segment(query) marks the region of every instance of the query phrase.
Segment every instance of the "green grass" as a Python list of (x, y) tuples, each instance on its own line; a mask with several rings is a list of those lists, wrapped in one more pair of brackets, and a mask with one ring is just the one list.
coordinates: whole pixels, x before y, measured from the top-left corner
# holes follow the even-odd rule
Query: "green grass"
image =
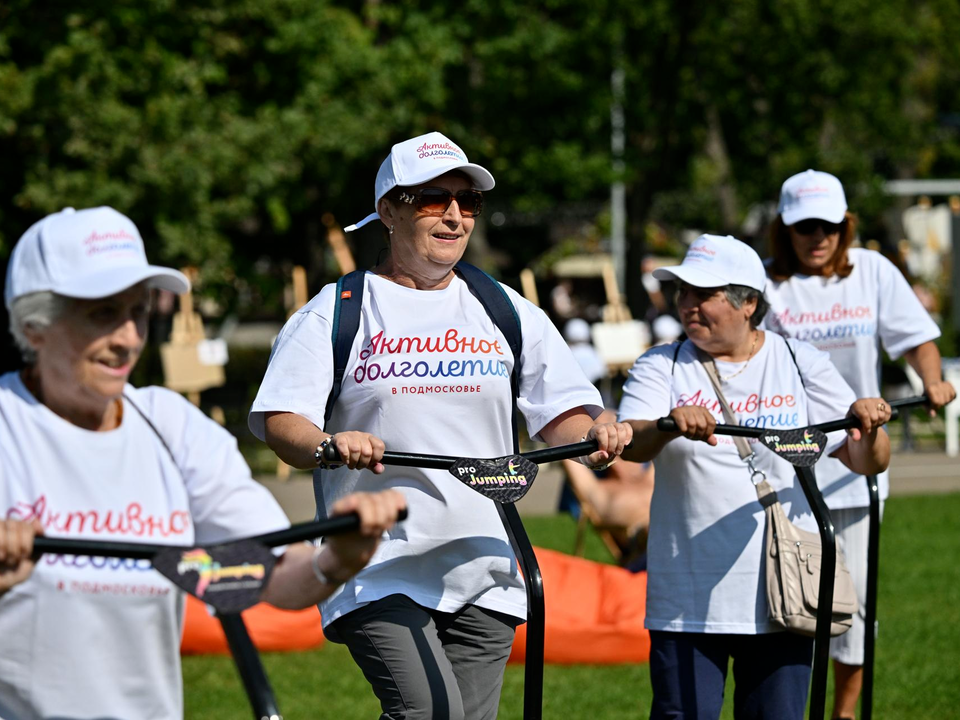
[[(943, 496), (897, 497), (887, 502), (881, 544), (880, 593), (874, 717), (888, 720), (923, 717), (960, 718), (960, 494)], [(378, 717), (380, 707), (344, 647), (328, 643), (314, 652), (264, 655), (264, 662), (285, 718), (369, 719)], [(647, 717), (651, 695), (647, 665), (629, 666), (546, 666), (544, 681), (544, 717), (601, 720)], [(189, 657), (184, 659), (186, 717), (208, 720), (233, 720), (251, 716), (244, 693), (229, 657)], [(536, 545), (570, 552), (576, 528), (568, 516), (527, 519), (527, 531)], [(522, 718), (523, 667), (509, 666), (506, 673), (499, 718), (509, 720)], [(599, 539), (591, 533), (587, 542), (586, 556), (599, 561), (611, 560)], [(729, 701), (722, 718), (733, 718)]]

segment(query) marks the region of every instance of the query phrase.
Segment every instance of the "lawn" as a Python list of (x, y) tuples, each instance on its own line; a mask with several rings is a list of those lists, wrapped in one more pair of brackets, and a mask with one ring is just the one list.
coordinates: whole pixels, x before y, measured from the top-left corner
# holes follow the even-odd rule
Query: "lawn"
[[(960, 562), (960, 494), (942, 496), (898, 497), (888, 500), (883, 524), (875, 700), (875, 717), (888, 720), (922, 717), (960, 718)], [(344, 647), (328, 643), (314, 652), (264, 655), (264, 662), (285, 717), (289, 720), (299, 718), (349, 720), (378, 718), (379, 706)], [(630, 666), (547, 666), (544, 681), (544, 718), (607, 720), (647, 717), (651, 692), (646, 665)], [(186, 657), (184, 663), (186, 717), (208, 720), (231, 720), (251, 716), (248, 704), (229, 657)], [(527, 519), (527, 530), (534, 544), (563, 551), (572, 549), (575, 523), (567, 516)], [(523, 668), (512, 665), (507, 669), (499, 717), (506, 720), (522, 718)], [(586, 556), (602, 561), (610, 560), (597, 536), (590, 536)], [(733, 718), (728, 703), (723, 718)]]

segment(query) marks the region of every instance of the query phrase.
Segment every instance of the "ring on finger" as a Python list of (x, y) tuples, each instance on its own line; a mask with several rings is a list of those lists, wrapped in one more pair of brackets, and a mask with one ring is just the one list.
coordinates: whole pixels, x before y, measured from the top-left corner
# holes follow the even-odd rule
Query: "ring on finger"
[(877, 404), (877, 410), (880, 412), (884, 412), (886, 411), (886, 407), (885, 403), (882, 402)]

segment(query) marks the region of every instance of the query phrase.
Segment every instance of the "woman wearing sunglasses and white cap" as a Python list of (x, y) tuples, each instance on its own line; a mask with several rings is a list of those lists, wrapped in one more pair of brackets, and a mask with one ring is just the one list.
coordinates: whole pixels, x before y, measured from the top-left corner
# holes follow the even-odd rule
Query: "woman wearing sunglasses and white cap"
[[(955, 389), (941, 378), (941, 356), (933, 341), (941, 334), (898, 269), (878, 252), (850, 247), (856, 235), (857, 217), (849, 211), (842, 185), (834, 175), (810, 169), (786, 179), (780, 192), (779, 215), (771, 229), (771, 258), (766, 266), (770, 279), (767, 292), (771, 307), (764, 326), (785, 336), (805, 340), (826, 352), (859, 398), (880, 395), (880, 347), (894, 360), (902, 356), (920, 375), (933, 412), (955, 398)], [(818, 462), (816, 475), (835, 524), (840, 544), (858, 591), (861, 608), (850, 631), (830, 641), (836, 679), (834, 718), (854, 718), (862, 682), (869, 498), (865, 479), (830, 457)], [(890, 488), (886, 471), (878, 476), (881, 501), (887, 497)]]
[[(853, 414), (862, 420), (864, 431), (830, 433), (825, 452), (859, 473), (883, 470), (889, 461), (889, 441), (881, 425), (891, 413), (877, 398), (857, 400), (826, 355), (808, 344), (766, 333), (757, 327), (766, 312), (764, 266), (754, 249), (734, 238), (702, 235), (693, 242), (680, 266), (655, 270), (657, 279), (678, 281), (677, 307), (687, 340), (650, 349), (634, 364), (627, 381), (618, 415), (634, 427), (634, 446), (623, 454), (627, 460), (653, 461), (657, 475), (650, 512), (646, 624), (651, 636), (652, 718), (719, 718), (730, 659), (736, 688), (733, 699), (734, 717), (800, 720), (804, 715), (813, 651), (813, 638), (785, 632), (770, 619), (763, 569), (765, 514), (753, 483), (755, 469), (763, 472), (793, 523), (814, 533), (817, 527), (791, 465), (763, 449), (748, 464), (731, 438), (712, 434), (717, 422), (733, 422), (750, 427), (799, 428)], [(680, 431), (669, 433), (657, 430), (657, 418), (670, 415)], [(723, 411), (722, 398), (729, 404), (730, 414)]]
[[(389, 236), (386, 260), (365, 275), (359, 327), (343, 376), (342, 389), (326, 428), (325, 407), (333, 385), (332, 328), (337, 287), (330, 284), (289, 320), (277, 340), (266, 374), (250, 416), (250, 427), (288, 463), (298, 468), (317, 468), (318, 446), (335, 445), (346, 466), (315, 469), (320, 514), (350, 489), (399, 488), (412, 510), (401, 532), (389, 532), (366, 571), (320, 607), (328, 638), (346, 643), (380, 700), (384, 718), (496, 718), (504, 668), (517, 625), (526, 618), (526, 595), (518, 565), (494, 503), (453, 479), (446, 471), (381, 465), (384, 450), (495, 458), (512, 452), (512, 354), (505, 336), (454, 268), (462, 257), (483, 205), (483, 192), (495, 187), (489, 171), (468, 161), (462, 149), (440, 133), (433, 132), (395, 144), (379, 170), (375, 185), (375, 212), (347, 231), (378, 220)], [(596, 437), (601, 448), (585, 462), (605, 464), (630, 441), (630, 428), (619, 423), (593, 424), (602, 407), (598, 392), (583, 375), (563, 339), (543, 312), (507, 287), (503, 288), (523, 328), (518, 407), (531, 435), (554, 445)]]
[[(289, 522), (270, 494), (253, 480), (233, 437), (179, 395), (158, 387), (134, 388), (127, 381), (144, 347), (151, 287), (182, 293), (189, 289), (187, 278), (177, 271), (148, 264), (139, 231), (129, 219), (109, 207), (55, 213), (34, 224), (18, 241), (9, 264), (4, 294), (12, 332), (26, 362), (25, 370), (0, 375), (0, 715), (7, 720), (183, 717), (179, 649), (184, 606), (182, 593), (144, 561), (58, 555), (32, 556), (34, 535), (174, 545), (212, 544), (284, 528)], [(405, 502), (398, 493), (353, 496), (334, 510), (360, 512), (363, 529), (316, 550), (308, 544), (291, 545), (276, 566), (261, 598), (283, 608), (310, 607), (363, 565)]]

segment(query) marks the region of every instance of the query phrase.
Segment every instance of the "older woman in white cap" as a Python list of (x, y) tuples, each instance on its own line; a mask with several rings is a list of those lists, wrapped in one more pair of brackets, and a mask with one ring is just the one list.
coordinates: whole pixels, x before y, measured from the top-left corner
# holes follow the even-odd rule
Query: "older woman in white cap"
[[(179, 648), (184, 596), (146, 562), (52, 555), (33, 560), (34, 535), (179, 545), (210, 544), (287, 527), (287, 519), (269, 493), (252, 479), (232, 437), (179, 395), (158, 387), (134, 388), (127, 382), (144, 346), (151, 287), (184, 293), (190, 285), (180, 272), (148, 264), (140, 234), (132, 221), (109, 207), (54, 213), (32, 226), (17, 243), (9, 264), (4, 293), (13, 335), (27, 362), (24, 371), (0, 376), (0, 662), (0, 716), (12, 720), (48, 718), (182, 718)], [(290, 545), (269, 581), (262, 598), (282, 607), (310, 607), (363, 565), (405, 501), (398, 493), (354, 496), (335, 509), (339, 512), (360, 511), (364, 530), (317, 550), (306, 544)]]
[[(751, 473), (730, 437), (718, 438), (712, 433), (723, 412), (707, 368), (713, 365), (721, 389), (739, 424), (757, 427), (796, 428), (853, 414), (860, 418), (863, 430), (831, 434), (826, 451), (857, 472), (877, 472), (889, 462), (889, 440), (880, 426), (891, 414), (877, 399), (858, 400), (825, 355), (808, 344), (762, 332), (758, 326), (766, 311), (764, 266), (756, 252), (735, 238), (703, 235), (693, 242), (680, 266), (656, 270), (658, 278), (678, 281), (677, 307), (687, 340), (651, 349), (636, 362), (625, 385), (619, 417), (634, 427), (634, 444), (624, 458), (654, 462), (658, 477), (650, 511), (646, 624), (651, 636), (652, 718), (717, 718), (720, 714), (728, 662), (733, 657), (735, 718), (803, 718), (812, 660), (813, 638), (782, 632), (770, 621), (762, 572), (764, 513), (751, 480)], [(790, 464), (763, 451), (755, 457), (794, 524), (815, 532), (816, 526)], [(675, 419), (679, 433), (658, 432), (656, 419), (668, 415)]]
[[(843, 187), (834, 175), (809, 169), (785, 180), (781, 190), (778, 218), (772, 227), (768, 293), (771, 308), (764, 326), (784, 336), (805, 340), (826, 352), (858, 397), (880, 395), (880, 347), (894, 360), (902, 356), (918, 372), (933, 412), (956, 398), (956, 390), (942, 379), (940, 354), (934, 341), (941, 334), (898, 269), (878, 252), (850, 247), (856, 235), (857, 218), (848, 208)], [(826, 458), (817, 466), (817, 479), (826, 501), (860, 599), (860, 610), (850, 631), (830, 641), (836, 675), (834, 718), (853, 718), (862, 683), (869, 515), (867, 481), (834, 459)], [(882, 502), (889, 494), (888, 474), (884, 472), (877, 479)]]
[[(346, 466), (315, 470), (320, 513), (349, 489), (397, 488), (405, 495), (412, 511), (401, 532), (389, 533), (367, 569), (321, 606), (327, 636), (346, 644), (380, 700), (384, 718), (496, 718), (503, 672), (517, 624), (526, 618), (526, 595), (516, 560), (494, 503), (451, 478), (446, 471), (381, 465), (384, 449), (476, 457), (498, 457), (512, 452), (513, 354), (503, 333), (456, 270), (494, 178), (441, 133), (433, 132), (396, 144), (380, 167), (375, 184), (375, 212), (356, 225), (378, 220), (390, 236), (386, 261), (364, 274), (359, 327), (351, 345), (340, 394), (326, 427), (325, 407), (333, 386), (332, 328), (336, 322), (336, 286), (328, 285), (287, 323), (279, 337), (250, 417), (250, 428), (293, 467), (317, 468), (320, 446), (335, 445)], [(531, 435), (557, 445), (596, 437), (601, 448), (585, 461), (606, 464), (630, 439), (630, 427), (619, 423), (593, 424), (602, 407), (598, 392), (584, 377), (563, 340), (544, 313), (509, 288), (502, 290), (523, 331), (518, 405)]]

